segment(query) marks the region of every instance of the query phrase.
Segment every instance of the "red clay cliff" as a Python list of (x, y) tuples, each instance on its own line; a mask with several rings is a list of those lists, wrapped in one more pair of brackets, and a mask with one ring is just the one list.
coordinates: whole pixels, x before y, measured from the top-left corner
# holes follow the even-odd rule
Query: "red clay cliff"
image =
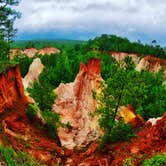
[(18, 65), (16, 65), (16, 66), (9, 69), (6, 69), (5, 73), (1, 73), (0, 76), (0, 113), (3, 113), (5, 109), (9, 109), (12, 108), (14, 103), (21, 98), (26, 100), (26, 98), (24, 94), (24, 88), (23, 86), (21, 77), (20, 72)]

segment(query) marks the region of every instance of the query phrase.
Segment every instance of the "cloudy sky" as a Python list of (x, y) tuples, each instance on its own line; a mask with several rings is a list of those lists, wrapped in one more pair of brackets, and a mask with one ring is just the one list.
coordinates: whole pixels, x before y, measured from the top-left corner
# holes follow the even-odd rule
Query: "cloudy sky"
[(166, 45), (166, 0), (22, 0), (19, 5), (16, 9), (22, 13), (22, 17), (15, 22), (15, 26), (18, 30), (17, 39), (49, 38), (68, 39), (81, 39), (86, 40), (94, 37), (103, 33), (114, 34), (125, 37), (127, 37), (132, 40), (140, 40), (144, 42), (150, 43), (155, 38), (159, 44)]

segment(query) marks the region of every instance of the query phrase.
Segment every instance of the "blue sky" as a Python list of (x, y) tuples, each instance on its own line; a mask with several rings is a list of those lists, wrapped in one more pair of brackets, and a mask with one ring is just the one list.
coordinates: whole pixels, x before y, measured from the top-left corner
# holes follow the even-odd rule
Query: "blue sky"
[(119, 36), (126, 37), (133, 41), (140, 40), (143, 42), (149, 43), (155, 38), (160, 45), (166, 45), (166, 0), (98, 0), (22, 0), (19, 5), (16, 9), (22, 13), (22, 17), (15, 22), (15, 26), (18, 30), (16, 39), (54, 39), (69, 39), (86, 40), (105, 33), (108, 34), (115, 34)]

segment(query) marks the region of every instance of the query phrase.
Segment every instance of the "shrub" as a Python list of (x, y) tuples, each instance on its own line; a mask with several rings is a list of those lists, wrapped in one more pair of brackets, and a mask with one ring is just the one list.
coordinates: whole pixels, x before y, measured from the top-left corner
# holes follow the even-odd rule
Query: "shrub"
[(28, 108), (26, 109), (26, 113), (28, 117), (32, 120), (36, 117), (38, 111), (38, 107), (36, 103), (32, 104), (29, 104)]
[(133, 160), (130, 156), (128, 159), (127, 157), (124, 161), (123, 159), (123, 166), (134, 166), (133, 162), (131, 161)]
[(48, 133), (51, 138), (57, 138), (57, 133), (56, 131), (58, 126), (60, 122), (59, 121), (59, 115), (56, 113), (52, 112), (48, 110), (44, 111), (43, 110), (42, 115), (43, 117), (46, 122), (46, 126)]
[(15, 158), (16, 162), (17, 165), (15, 166), (41, 166), (42, 164), (38, 162), (31, 156), (25, 152), (21, 152), (17, 153), (17, 154)]
[(113, 125), (112, 132), (111, 130), (109, 137), (110, 137), (109, 141), (110, 139), (110, 142), (115, 143), (113, 142), (128, 141), (131, 137), (135, 137), (137, 135), (135, 135), (131, 125), (129, 124), (127, 124), (121, 121), (117, 122), (115, 122), (114, 127)]
[(14, 149), (7, 147), (1, 145), (0, 148), (0, 153), (2, 156), (4, 160), (7, 164), (9, 166), (40, 166), (41, 164), (42, 163), (38, 163), (36, 160), (35, 162), (35, 159), (25, 152), (21, 151), (17, 153), (14, 150)]
[(33, 58), (29, 58), (28, 56), (23, 56), (19, 57), (21, 56), (16, 56), (14, 59), (14, 61), (18, 62), (19, 64), (21, 76), (23, 77), (28, 73), (29, 67), (33, 60)]
[(153, 156), (152, 158), (148, 159), (143, 161), (142, 166), (154, 166), (152, 165), (157, 166), (164, 166), (166, 163), (166, 153), (161, 153), (163, 154)]
[(16, 166), (16, 161), (14, 160), (15, 156), (15, 152), (12, 148), (8, 148), (3, 146), (0, 146), (0, 152), (3, 158), (7, 164), (9, 166)]

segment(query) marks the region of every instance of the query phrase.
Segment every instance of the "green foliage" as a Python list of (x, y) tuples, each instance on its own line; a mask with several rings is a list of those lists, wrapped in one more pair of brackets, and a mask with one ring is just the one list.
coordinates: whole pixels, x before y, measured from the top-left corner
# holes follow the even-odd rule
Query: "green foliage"
[(129, 103), (133, 105), (136, 109), (138, 113), (142, 115), (146, 120), (153, 117), (157, 117), (162, 116), (166, 109), (166, 91), (163, 85), (162, 86), (163, 80), (163, 74), (161, 73), (151, 73), (147, 71), (138, 72), (134, 70), (126, 74), (127, 82), (126, 86), (125, 87), (123, 95), (122, 102), (123, 105), (127, 105)]
[(20, 152), (16, 153), (12, 148), (4, 147), (5, 146), (0, 146), (0, 153), (2, 156), (4, 160), (8, 166), (38, 166), (42, 164), (38, 163), (37, 164), (37, 160), (36, 162), (35, 159), (31, 157), (31, 156), (24, 152)]
[(39, 81), (40, 81), (42, 82), (35, 82), (32, 87), (33, 88), (28, 88), (28, 93), (29, 91), (31, 98), (32, 96), (37, 103), (38, 103), (41, 110), (50, 110), (52, 105), (53, 104), (55, 99), (55, 95), (53, 91), (52, 92), (53, 88), (48, 84), (45, 84), (43, 83), (41, 78), (40, 76)]
[(43, 65), (47, 67), (47, 68), (51, 67), (55, 67), (56, 65), (56, 63), (58, 55), (56, 54), (52, 54), (48, 56), (48, 55), (39, 56), (39, 57), (41, 60)]
[(19, 64), (21, 75), (23, 78), (28, 72), (29, 67), (33, 60), (34, 59), (27, 56), (23, 55), (25, 56), (16, 56), (14, 57), (14, 61), (18, 62)]
[(4, 146), (0, 146), (0, 152), (3, 158), (6, 162), (8, 166), (16, 166), (16, 161), (14, 159), (15, 155), (15, 151), (13, 149), (9, 148), (5, 148)]
[(45, 111), (44, 112), (43, 110), (42, 115), (44, 119), (47, 123), (48, 124), (54, 124), (52, 125), (56, 126), (56, 124), (59, 120), (59, 115), (56, 113), (52, 112), (48, 110)]
[(25, 49), (31, 48), (35, 48), (35, 41), (31, 41), (27, 42), (27, 43), (25, 47)]
[(8, 69), (12, 67), (16, 66), (17, 62), (13, 61), (0, 61), (0, 73), (4, 72)]
[(17, 5), (19, 1), (17, 0), (1, 0), (0, 3), (0, 61), (4, 60), (8, 60), (9, 56), (10, 44), (11, 41), (12, 43), (12, 40), (16, 32), (16, 29), (13, 28), (13, 25), (16, 18), (19, 18), (19, 13), (15, 11), (12, 7), (12, 6)]
[(35, 118), (38, 112), (38, 107), (36, 103), (32, 104), (29, 104), (28, 108), (26, 109), (26, 113), (28, 117), (32, 120)]
[(46, 47), (56, 47), (63, 51), (64, 50), (69, 50), (75, 47), (76, 44), (81, 44), (79, 45), (86, 44), (86, 42), (85, 41), (73, 40), (56, 40), (52, 39), (54, 40), (30, 40), (32, 41), (24, 40), (16, 41), (10, 46), (13, 48), (19, 48), (23, 49), (27, 48), (34, 47), (38, 49), (40, 49)]
[(10, 47), (8, 43), (1, 37), (1, 33), (0, 35), (0, 61), (8, 60), (9, 51)]
[(42, 116), (46, 122), (47, 123), (46, 126), (48, 133), (51, 138), (57, 138), (57, 134), (56, 130), (59, 123), (59, 115), (56, 113), (52, 112), (48, 110), (42, 112)]
[(128, 140), (132, 137), (133, 137), (137, 136), (135, 135), (133, 130), (130, 124), (127, 124), (121, 121), (117, 122), (114, 123), (114, 124), (111, 132), (109, 136), (108, 134), (110, 142), (114, 143), (117, 142), (126, 141), (130, 141)]
[(26, 153), (24, 152), (19, 152), (17, 155), (15, 161), (16, 159), (16, 166), (41, 166), (41, 163), (38, 162), (32, 157)]
[(104, 69), (102, 69), (102, 75), (105, 80), (105, 82), (107, 86), (103, 93), (107, 96), (110, 96), (110, 100), (109, 98), (107, 105), (108, 108), (110, 103), (112, 107), (114, 107), (118, 104), (113, 101), (122, 93), (120, 104), (122, 105), (126, 105), (130, 104), (134, 106), (137, 112), (138, 113), (142, 115), (146, 120), (152, 117), (157, 117), (162, 116), (166, 109), (166, 90), (163, 84), (163, 74), (162, 72), (156, 73), (149, 72), (144, 70), (140, 72), (137, 72), (134, 68), (132, 62), (128, 61), (128, 63), (131, 63), (128, 68), (124, 69), (120, 67), (121, 65), (114, 61), (113, 65), (110, 61), (110, 66), (107, 59), (107, 63), (105, 63), (102, 59), (102, 65), (104, 65)]
[(163, 82), (163, 76), (161, 72), (157, 73), (151, 73), (147, 71), (137, 72), (133, 63), (129, 57), (125, 59), (126, 64), (121, 64), (115, 61), (112, 63), (108, 56), (104, 58), (100, 58), (102, 59), (102, 64), (104, 67), (102, 70), (102, 74), (105, 81), (102, 94), (100, 98), (102, 105), (97, 111), (100, 115), (100, 120), (99, 122), (101, 127), (105, 130), (105, 134), (103, 138), (103, 143), (127, 140), (131, 137), (134, 136), (131, 127), (127, 125), (122, 122), (116, 122), (115, 119), (119, 106), (131, 104), (136, 108), (137, 113), (141, 114), (146, 120), (152, 117), (157, 117), (162, 116), (166, 108), (166, 90), (162, 84)]
[(94, 38), (96, 39), (90, 40), (88, 41), (87, 48), (89, 49), (93, 49), (101, 51), (111, 51), (132, 53), (136, 53), (140, 55), (153, 55), (162, 58), (166, 59), (166, 54), (163, 48), (162, 48), (158, 45), (150, 45), (145, 44), (145, 45), (138, 41), (139, 42), (131, 42), (126, 38), (119, 37), (115, 35), (108, 35), (104, 34), (99, 37)]
[(143, 161), (142, 166), (154, 166), (152, 165), (157, 166), (164, 166), (166, 163), (166, 153), (161, 153), (163, 154), (153, 156), (152, 158), (148, 159)]
[(13, 28), (13, 26), (15, 19), (20, 17), (20, 14), (13, 9), (12, 6), (14, 6), (18, 5), (19, 1), (17, 0), (9, 0), (11, 1), (7, 0), (8, 1), (4, 0), (1, 0), (0, 3), (0, 34), (2, 34), (4, 38), (4, 40), (8, 41), (8, 42), (12, 41), (13, 36), (15, 35), (16, 29)]
[(123, 166), (134, 166), (134, 164), (132, 162), (133, 159), (131, 157), (129, 158), (125, 158), (127, 159), (123, 160)]
[(118, 109), (122, 104), (122, 100), (126, 83), (126, 77), (125, 73), (128, 73), (132, 68), (133, 70), (131, 59), (127, 58), (126, 59), (126, 63), (127, 61), (125, 68), (122, 69), (118, 63), (112, 64), (110, 69), (114, 76), (109, 77), (106, 81), (104, 86), (103, 87), (103, 91), (101, 96), (100, 94), (100, 100), (102, 104), (98, 110), (97, 111), (100, 115), (99, 125), (105, 130), (105, 134), (102, 139), (102, 145), (106, 144), (108, 142), (116, 142), (128, 140), (132, 137), (135, 136), (131, 126), (129, 124), (125, 124), (122, 120), (117, 122), (115, 120)]

